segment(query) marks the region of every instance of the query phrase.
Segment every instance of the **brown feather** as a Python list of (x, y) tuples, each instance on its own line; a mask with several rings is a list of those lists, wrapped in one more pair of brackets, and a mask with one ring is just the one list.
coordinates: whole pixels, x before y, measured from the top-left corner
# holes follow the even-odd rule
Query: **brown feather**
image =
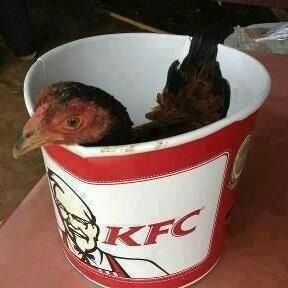
[(228, 81), (224, 79), (221, 72), (219, 63), (216, 61), (218, 44), (217, 36), (207, 33), (197, 34), (193, 37), (188, 54), (180, 65), (179, 61), (174, 61), (169, 68), (167, 75), (167, 81), (162, 93), (159, 93), (156, 100), (158, 105), (151, 110), (145, 117), (152, 121), (138, 127), (133, 128), (133, 134), (135, 142), (156, 140), (162, 138), (174, 136), (197, 129), (226, 117), (227, 112), (230, 104), (230, 87)]

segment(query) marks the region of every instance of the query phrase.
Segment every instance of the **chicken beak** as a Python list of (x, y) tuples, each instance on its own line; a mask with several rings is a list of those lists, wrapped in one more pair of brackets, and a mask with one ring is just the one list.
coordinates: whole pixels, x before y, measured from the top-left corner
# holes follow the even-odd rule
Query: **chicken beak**
[(46, 142), (45, 139), (42, 134), (39, 130), (36, 130), (24, 136), (23, 134), (19, 135), (13, 148), (13, 157), (16, 159), (30, 151), (38, 148)]

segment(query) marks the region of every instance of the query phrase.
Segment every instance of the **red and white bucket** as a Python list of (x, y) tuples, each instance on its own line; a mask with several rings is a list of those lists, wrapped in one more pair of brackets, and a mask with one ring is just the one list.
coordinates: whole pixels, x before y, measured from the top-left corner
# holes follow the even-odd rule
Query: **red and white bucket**
[[(140, 288), (185, 287), (205, 276), (215, 265), (220, 257), (226, 230), (227, 217), (235, 199), (235, 187), (244, 165), (257, 112), (269, 92), (270, 79), (264, 67), (250, 56), (233, 49), (219, 45), (218, 57), (224, 77), (229, 80), (232, 92), (231, 103), (227, 118), (206, 127), (174, 137), (140, 144), (109, 147), (91, 147), (50, 145), (42, 149), (58, 224), (66, 256), (73, 266), (88, 278), (104, 287), (123, 288), (131, 287)], [(188, 51), (190, 42), (189, 37), (183, 36), (134, 33), (100, 36), (79, 40), (54, 49), (39, 58), (26, 75), (24, 87), (25, 99), (28, 111), (32, 115), (35, 96), (46, 85), (63, 80), (77, 81), (96, 86), (115, 96), (127, 107), (133, 121), (136, 125), (145, 122), (145, 115), (155, 104), (156, 94), (163, 90), (169, 65), (176, 59), (183, 59)]]

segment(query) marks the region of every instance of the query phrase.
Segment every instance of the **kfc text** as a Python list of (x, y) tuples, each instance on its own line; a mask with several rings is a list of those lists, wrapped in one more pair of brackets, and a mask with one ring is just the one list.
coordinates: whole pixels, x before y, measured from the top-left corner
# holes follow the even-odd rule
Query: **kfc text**
[[(158, 239), (160, 235), (166, 234), (170, 234), (174, 237), (181, 237), (192, 233), (196, 230), (196, 226), (191, 220), (199, 216), (203, 208), (202, 209), (198, 209), (191, 212), (178, 220), (174, 219), (148, 225), (138, 226), (128, 227), (130, 228), (116, 227), (108, 226), (108, 233), (106, 239), (103, 243), (111, 245), (118, 245), (119, 241), (128, 246), (136, 246), (156, 244)], [(145, 227), (149, 227), (148, 233), (145, 239), (141, 243), (137, 242), (133, 236), (137, 234), (139, 231), (144, 229)], [(191, 223), (188, 229), (186, 225)]]

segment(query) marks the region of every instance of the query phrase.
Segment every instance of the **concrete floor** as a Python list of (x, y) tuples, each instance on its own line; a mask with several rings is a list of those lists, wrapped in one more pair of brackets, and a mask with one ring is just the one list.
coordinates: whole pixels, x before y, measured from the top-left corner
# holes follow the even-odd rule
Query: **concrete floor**
[[(36, 151), (16, 161), (12, 156), (12, 147), (17, 135), (21, 130), (23, 125), (28, 118), (23, 98), (23, 82), (26, 73), (33, 62), (24, 62), (15, 57), (11, 51), (10, 52), (0, 38), (0, 105), (1, 109), (0, 118), (0, 133), (1, 137), (0, 148), (0, 219), (6, 215), (17, 206), (36, 183), (44, 172), (44, 168), (40, 151)], [(54, 1), (43, 0), (36, 1), (28, 1), (32, 19), (35, 29), (36, 36), (39, 43), (40, 54), (52, 48), (64, 43), (84, 37), (103, 34), (138, 31), (135, 28), (114, 20), (105, 16), (95, 16), (94, 8), (91, 1), (85, 1), (74, 0), (66, 1), (62, 0)]]

